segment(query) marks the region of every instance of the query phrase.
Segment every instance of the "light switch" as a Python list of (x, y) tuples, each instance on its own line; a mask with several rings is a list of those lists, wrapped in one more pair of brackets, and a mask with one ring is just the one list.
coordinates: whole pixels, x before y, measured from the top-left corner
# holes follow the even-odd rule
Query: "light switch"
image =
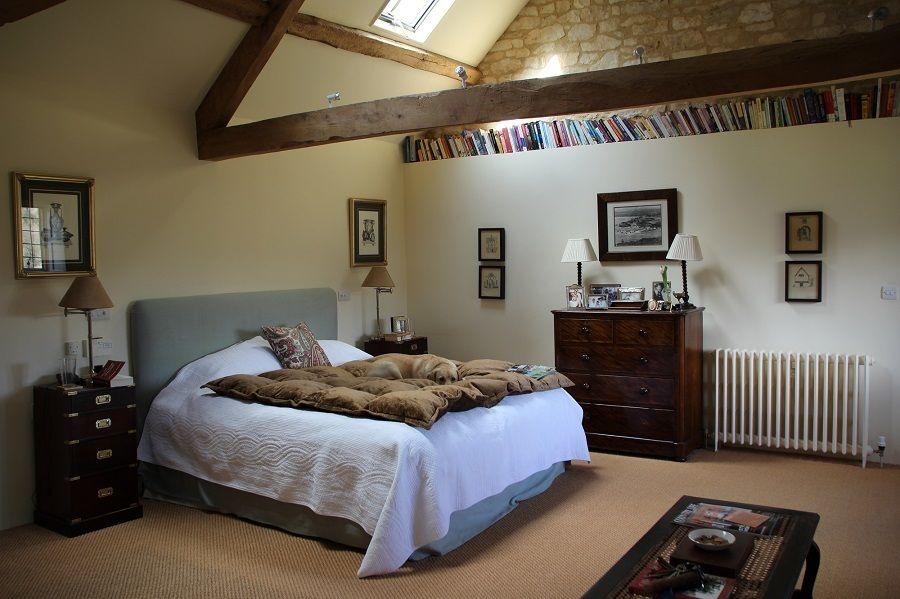
[(345, 302), (350, 301), (351, 297), (351, 295), (349, 291), (338, 291), (338, 301)]
[(881, 299), (886, 300), (898, 300), (898, 288), (895, 286), (881, 286)]

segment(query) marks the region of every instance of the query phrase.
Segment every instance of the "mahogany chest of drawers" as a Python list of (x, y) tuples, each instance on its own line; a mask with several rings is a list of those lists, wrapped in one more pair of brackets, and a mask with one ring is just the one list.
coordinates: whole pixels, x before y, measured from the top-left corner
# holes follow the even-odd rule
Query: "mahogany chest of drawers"
[(568, 390), (584, 409), (584, 426), (589, 447), (594, 450), (634, 453), (684, 460), (690, 452), (702, 443), (702, 307), (680, 312), (644, 312), (613, 310), (556, 310), (554, 314), (556, 368), (577, 383)]
[(139, 504), (136, 451), (137, 441), (134, 387), (89, 387), (71, 390), (49, 385), (34, 388), (34, 413), (36, 496), (35, 523), (70, 537), (142, 516), (142, 508)]

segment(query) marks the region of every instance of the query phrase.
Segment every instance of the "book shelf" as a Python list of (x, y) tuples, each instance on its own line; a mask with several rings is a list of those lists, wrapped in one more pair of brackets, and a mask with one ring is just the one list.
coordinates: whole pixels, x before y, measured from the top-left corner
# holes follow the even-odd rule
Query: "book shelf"
[(557, 148), (686, 136), (732, 131), (777, 128), (808, 124), (900, 116), (900, 76), (894, 76), (862, 80), (815, 89), (809, 88), (774, 94), (718, 99), (667, 107), (631, 111), (627, 114), (611, 114), (538, 120), (488, 128), (468, 128), (456, 133), (424, 135), (418, 138), (407, 136), (403, 141), (404, 161), (409, 163), (465, 157), (512, 153)]

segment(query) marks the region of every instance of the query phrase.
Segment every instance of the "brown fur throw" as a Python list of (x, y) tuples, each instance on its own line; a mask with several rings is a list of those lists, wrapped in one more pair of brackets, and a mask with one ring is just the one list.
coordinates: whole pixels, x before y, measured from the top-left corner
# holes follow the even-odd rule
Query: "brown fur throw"
[(476, 407), (493, 407), (509, 394), (518, 394), (571, 386), (572, 382), (562, 374), (555, 373), (538, 380), (506, 370), (513, 364), (497, 360), (474, 360), (467, 362), (456, 362), (459, 380), (449, 384), (438, 384), (428, 379), (389, 379), (367, 376), (377, 358), (349, 362), (338, 367), (322, 366), (297, 369), (283, 369), (255, 375), (231, 375), (209, 382), (204, 386), (222, 395), (279, 406), (320, 410), (349, 415), (396, 421), (427, 429), (446, 412), (467, 410)]

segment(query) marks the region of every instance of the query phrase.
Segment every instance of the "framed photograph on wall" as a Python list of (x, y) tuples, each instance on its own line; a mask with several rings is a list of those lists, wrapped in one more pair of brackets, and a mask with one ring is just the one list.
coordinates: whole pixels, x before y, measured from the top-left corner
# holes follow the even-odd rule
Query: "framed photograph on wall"
[(603, 193), (597, 195), (598, 205), (599, 261), (612, 261), (664, 260), (677, 231), (677, 192), (675, 188), (629, 192)]
[(585, 300), (584, 287), (577, 285), (566, 286), (566, 293), (567, 309), (582, 309), (586, 307)]
[(483, 265), (479, 267), (479, 292), (478, 297), (481, 299), (505, 299), (505, 266), (485, 266)]
[(505, 260), (505, 228), (478, 228), (478, 261), (501, 261)]
[(94, 244), (93, 199), (94, 179), (81, 177), (56, 177), (13, 172), (12, 177), (14, 211), (16, 278), (86, 275), (96, 274)]
[(786, 261), (785, 266), (785, 302), (822, 302), (822, 261)]
[(387, 265), (386, 254), (386, 202), (381, 200), (350, 198), (350, 243), (351, 263), (352, 267), (362, 266)]
[(821, 254), (823, 247), (823, 212), (793, 212), (786, 213), (785, 234), (785, 253), (790, 254)]

